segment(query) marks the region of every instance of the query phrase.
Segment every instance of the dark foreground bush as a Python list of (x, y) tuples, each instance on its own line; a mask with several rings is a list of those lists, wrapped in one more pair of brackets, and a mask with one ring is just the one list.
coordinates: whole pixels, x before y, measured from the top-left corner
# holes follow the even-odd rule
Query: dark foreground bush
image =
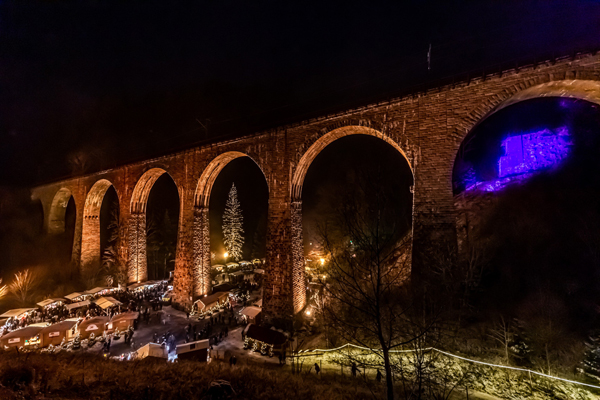
[(152, 361), (119, 362), (85, 354), (57, 354), (53, 355), (0, 353), (0, 400), (23, 399), (111, 399), (116, 400), (203, 399), (208, 400), (217, 397), (209, 392), (211, 382), (221, 380), (228, 381), (235, 393), (227, 399), (352, 399), (373, 398), (372, 389), (378, 399), (384, 395), (377, 386), (368, 389), (366, 385), (358, 381), (334, 375), (319, 377), (312, 375), (292, 375), (289, 371), (255, 365), (239, 365), (232, 368), (227, 364), (216, 362), (205, 364), (194, 362), (182, 362), (174, 364)]

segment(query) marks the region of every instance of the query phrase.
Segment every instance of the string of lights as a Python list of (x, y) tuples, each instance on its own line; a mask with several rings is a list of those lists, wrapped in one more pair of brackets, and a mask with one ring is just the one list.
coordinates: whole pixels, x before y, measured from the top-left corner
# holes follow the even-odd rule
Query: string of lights
[[(596, 389), (600, 389), (600, 386), (567, 379), (546, 374), (533, 370), (491, 363), (475, 360), (460, 356), (432, 347), (421, 349), (397, 350), (390, 350), (390, 353), (406, 353), (413, 352), (418, 350), (426, 352), (433, 351), (458, 359), (469, 362), (487, 366), (512, 370), (533, 374), (544, 377), (565, 382), (588, 387)], [(298, 353), (329, 352), (337, 351), (349, 347), (371, 351), (382, 351), (378, 349), (373, 349), (348, 343), (333, 349), (314, 349), (301, 351)]]

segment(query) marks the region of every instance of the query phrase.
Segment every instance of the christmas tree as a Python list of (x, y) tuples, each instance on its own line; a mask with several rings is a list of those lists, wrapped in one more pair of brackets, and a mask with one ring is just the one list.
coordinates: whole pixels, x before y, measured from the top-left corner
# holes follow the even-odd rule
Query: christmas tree
[(242, 257), (242, 248), (244, 241), (243, 232), (243, 220), (242, 211), (237, 196), (237, 191), (234, 183), (230, 190), (223, 217), (223, 223), (222, 228), (224, 239), (224, 243), (229, 256), (236, 261), (240, 260)]

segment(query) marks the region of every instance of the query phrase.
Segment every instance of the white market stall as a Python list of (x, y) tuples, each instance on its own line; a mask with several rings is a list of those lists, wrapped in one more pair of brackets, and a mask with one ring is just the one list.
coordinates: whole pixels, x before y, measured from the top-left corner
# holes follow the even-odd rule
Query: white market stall
[(74, 292), (70, 294), (65, 296), (65, 298), (72, 302), (75, 302), (81, 298), (81, 301), (85, 295), (85, 293), (83, 292)]
[(88, 306), (92, 303), (91, 302), (90, 300), (83, 300), (85, 301), (75, 302), (77, 303), (68, 304), (66, 307), (69, 311), (83, 307)]
[(261, 314), (262, 310), (260, 307), (252, 306), (248, 306), (246, 307), (245, 307), (239, 312), (242, 317), (246, 322), (254, 324), (260, 324), (261, 319), (262, 315)]
[(70, 319), (72, 320), (66, 320), (46, 327), (42, 329), (39, 333), (40, 338), (41, 342), (41, 347), (46, 347), (51, 344), (54, 346), (60, 345), (64, 339), (67, 341), (72, 339), (75, 335), (76, 331), (75, 326), (78, 321)]
[(200, 299), (195, 302), (194, 306), (197, 307), (198, 312), (202, 313), (215, 310), (223, 306), (228, 302), (229, 296), (229, 292), (218, 292), (208, 296), (204, 297)]
[(150, 342), (137, 350), (136, 353), (138, 359), (142, 359), (150, 357), (150, 358), (163, 359), (167, 360), (168, 356), (167, 351), (165, 347), (161, 345), (154, 343)]
[(107, 297), (101, 297), (95, 300), (94, 303), (98, 306), (102, 308), (103, 310), (111, 307), (118, 306), (122, 305), (123, 304), (119, 301), (109, 296), (105, 296)]
[(28, 346), (38, 342), (38, 336), (39, 332), (44, 328), (40, 326), (27, 326), (29, 327), (22, 328), (9, 333), (5, 335), (0, 338), (0, 344), (5, 347), (17, 347)]
[(59, 305), (65, 302), (65, 298), (49, 298), (37, 303), (37, 305), (43, 309), (48, 307), (52, 307), (58, 305)]
[(0, 318), (14, 318), (19, 319), (25, 316), (29, 313), (36, 310), (36, 308), (21, 308), (17, 309), (11, 309), (0, 315)]
[(108, 325), (107, 332), (111, 333), (117, 330), (117, 329), (122, 332), (130, 327), (136, 328), (138, 317), (139, 319), (139, 312), (128, 311), (114, 316), (112, 318)]
[(181, 344), (176, 346), (177, 359), (194, 360), (204, 362), (208, 362), (208, 354), (209, 342), (208, 338), (203, 340)]
[(78, 331), (81, 339), (85, 339), (89, 337), (93, 332), (96, 338), (97, 337), (103, 334), (106, 329), (107, 325), (109, 321), (109, 317), (103, 316), (92, 317), (81, 322), (78, 327)]

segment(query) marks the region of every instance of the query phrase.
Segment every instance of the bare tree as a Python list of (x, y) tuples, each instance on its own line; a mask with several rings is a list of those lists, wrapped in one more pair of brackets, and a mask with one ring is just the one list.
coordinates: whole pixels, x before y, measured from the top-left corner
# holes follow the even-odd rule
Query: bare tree
[(7, 285), (1, 285), (2, 283), (2, 278), (0, 278), (0, 300), (5, 297), (8, 293), (9, 292), (8, 287)]
[(502, 347), (505, 357), (506, 361), (506, 365), (510, 365), (509, 350), (511, 344), (513, 340), (514, 333), (513, 332), (513, 326), (511, 322), (505, 320), (503, 316), (500, 316), (500, 318), (494, 325), (490, 332), (489, 336), (499, 343)]
[[(398, 205), (394, 200), (394, 196), (386, 192), (387, 187), (381, 175), (365, 173), (356, 177), (349, 192), (338, 202), (337, 213), (332, 222), (320, 227), (323, 247), (329, 258), (329, 274), (326, 285), (326, 300), (323, 307), (323, 320), (331, 324), (346, 341), (370, 349), (376, 361), (370, 368), (382, 367), (385, 371), (387, 399), (394, 399), (394, 392), (392, 350), (408, 344), (423, 336), (429, 327), (415, 324), (412, 318), (416, 308), (409, 286), (411, 259), (411, 238), (406, 233), (406, 224), (398, 220)], [(356, 362), (349, 351), (348, 356), (352, 362)]]
[(10, 285), (10, 289), (11, 293), (15, 296), (22, 306), (25, 306), (30, 297), (33, 293), (38, 284), (38, 279), (37, 274), (29, 269), (25, 269), (25, 270), (17, 272), (15, 275), (15, 279)]

